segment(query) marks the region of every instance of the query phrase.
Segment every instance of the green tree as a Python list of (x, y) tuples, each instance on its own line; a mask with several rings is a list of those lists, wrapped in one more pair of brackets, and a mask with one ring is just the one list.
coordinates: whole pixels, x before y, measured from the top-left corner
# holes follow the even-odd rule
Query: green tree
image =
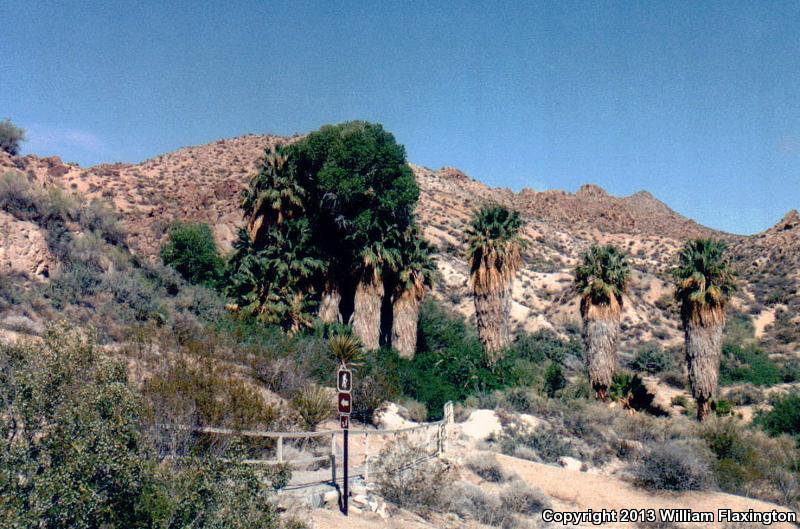
[(725, 254), (727, 246), (724, 242), (710, 239), (697, 239), (687, 242), (680, 252), (678, 265), (672, 271), (676, 283), (675, 296), (681, 307), (681, 314), (685, 337), (685, 350), (692, 393), (697, 402), (697, 418), (702, 421), (708, 416), (711, 401), (717, 389), (723, 333), (726, 320), (725, 309), (729, 296), (735, 289), (735, 275)]
[(499, 205), (483, 206), (475, 215), (467, 232), (467, 257), (470, 270), (470, 280), (475, 305), (478, 334), (492, 362), (497, 361), (502, 350), (510, 345), (509, 322), (512, 284), (515, 275), (522, 263), (521, 252), (523, 241), (518, 233), (523, 223), (518, 213)]
[(11, 155), (16, 155), (19, 153), (21, 141), (22, 142), (26, 140), (26, 131), (23, 129), (17, 126), (7, 118), (0, 122), (0, 149)]
[(402, 358), (413, 358), (417, 344), (417, 333), (420, 305), (424, 297), (426, 290), (432, 287), (438, 274), (436, 265), (432, 258), (434, 249), (425, 239), (418, 227), (415, 226), (407, 230), (403, 238), (399, 262), (397, 267), (392, 306), (392, 345)]
[(606, 400), (617, 363), (617, 348), (620, 319), (624, 293), (630, 276), (630, 268), (625, 255), (613, 245), (599, 246), (594, 245), (582, 255), (581, 262), (575, 269), (575, 283), (580, 296), (580, 311), (583, 322), (583, 334), (590, 380), (598, 400)]
[(190, 283), (213, 287), (218, 283), (223, 269), (224, 264), (221, 258), (211, 229), (206, 223), (179, 223), (175, 224), (170, 228), (167, 241), (160, 250), (160, 255), (164, 264), (173, 268)]

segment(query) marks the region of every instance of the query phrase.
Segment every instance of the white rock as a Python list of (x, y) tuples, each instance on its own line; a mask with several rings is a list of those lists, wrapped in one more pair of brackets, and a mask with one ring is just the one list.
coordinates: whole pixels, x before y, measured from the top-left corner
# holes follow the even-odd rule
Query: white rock
[(460, 425), (461, 433), (465, 436), (475, 440), (483, 440), (487, 438), (492, 434), (502, 432), (502, 426), (496, 413), (492, 410), (474, 410), (466, 421)]
[(400, 409), (398, 405), (394, 403), (388, 402), (373, 413), (373, 423), (380, 429), (395, 429), (409, 427), (417, 425), (418, 423), (404, 419), (400, 414)]
[(529, 414), (520, 414), (519, 416), (520, 420), (533, 429), (537, 429), (547, 422), (542, 419), (537, 417)]
[(558, 462), (562, 466), (567, 470), (571, 470), (580, 471), (582, 468), (583, 464), (581, 461), (574, 458), (565, 456), (560, 458)]

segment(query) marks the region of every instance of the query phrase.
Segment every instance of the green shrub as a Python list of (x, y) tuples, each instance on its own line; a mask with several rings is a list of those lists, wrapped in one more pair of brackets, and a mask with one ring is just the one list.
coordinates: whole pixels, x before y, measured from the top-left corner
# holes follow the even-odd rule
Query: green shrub
[(723, 399), (719, 399), (712, 402), (712, 406), (715, 413), (719, 416), (728, 416), (733, 414), (734, 409), (732, 404), (730, 401)]
[(521, 358), (527, 359), (536, 363), (543, 363), (549, 360), (558, 363), (563, 363), (569, 356), (580, 357), (582, 348), (579, 340), (572, 338), (566, 342), (562, 340), (552, 330), (542, 329), (531, 334), (523, 332), (519, 333), (516, 340), (512, 346), (509, 354)]
[(544, 390), (546, 395), (551, 398), (555, 396), (557, 392), (565, 387), (567, 382), (560, 365), (554, 362), (551, 362), (546, 371), (544, 377)]
[(524, 425), (512, 424), (504, 430), (498, 439), (498, 443), (502, 453), (546, 463), (556, 463), (562, 457), (574, 455), (574, 450), (568, 439), (555, 429), (545, 427), (533, 429)]
[(0, 122), (0, 149), (11, 155), (17, 155), (20, 149), (20, 145), (26, 138), (26, 131), (23, 129), (17, 126), (7, 118)]
[(769, 357), (767, 353), (754, 346), (743, 347), (726, 343), (723, 347), (720, 369), (720, 384), (725, 385), (740, 383), (748, 383), (758, 386), (769, 386), (783, 382), (783, 377), (780, 369)]
[(481, 478), (489, 482), (496, 483), (500, 483), (506, 481), (509, 477), (493, 454), (481, 454), (469, 458), (466, 462), (466, 466), (477, 475)]
[(213, 233), (208, 225), (203, 223), (177, 223), (170, 228), (167, 242), (161, 248), (160, 255), (163, 262), (174, 269), (190, 283), (211, 286), (217, 285), (223, 269), (223, 262), (220, 256)]
[(773, 401), (771, 410), (767, 411), (760, 411), (756, 416), (753, 422), (770, 435), (775, 436), (783, 434), (788, 434), (796, 437), (800, 436), (800, 395), (797, 392), (778, 397)]
[(674, 367), (675, 363), (673, 355), (666, 351), (657, 344), (651, 342), (646, 344), (640, 349), (639, 349), (630, 365), (631, 369), (641, 372), (646, 372), (650, 374), (655, 374), (670, 370)]
[(376, 470), (378, 491), (386, 500), (404, 508), (426, 511), (440, 510), (444, 503), (444, 495), (452, 481), (452, 468), (442, 459), (429, 457), (427, 448), (409, 442), (404, 438), (394, 443), (387, 445), (380, 453)]

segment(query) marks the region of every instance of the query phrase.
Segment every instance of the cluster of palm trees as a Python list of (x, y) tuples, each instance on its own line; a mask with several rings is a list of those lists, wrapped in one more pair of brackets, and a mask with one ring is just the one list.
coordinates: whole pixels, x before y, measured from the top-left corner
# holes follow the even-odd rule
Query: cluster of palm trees
[[(725, 254), (727, 247), (725, 242), (711, 239), (695, 239), (687, 242), (679, 253), (677, 265), (672, 271), (675, 282), (675, 299), (680, 305), (690, 386), (697, 403), (697, 416), (700, 421), (706, 419), (717, 386), (726, 304), (735, 286), (735, 275)], [(517, 213), (499, 205), (491, 205), (482, 208), (475, 214), (468, 232), (467, 254), (476, 315), (477, 330), (491, 363), (496, 361), (511, 341), (509, 330), (510, 300), (514, 277), (521, 265), (522, 239), (520, 235), (521, 221)], [(631, 270), (625, 254), (614, 245), (594, 245), (582, 254), (575, 272), (575, 284), (580, 300), (580, 312), (583, 323), (583, 335), (589, 378), (597, 399), (606, 401), (617, 364), (617, 352), (624, 295), (630, 282)]]

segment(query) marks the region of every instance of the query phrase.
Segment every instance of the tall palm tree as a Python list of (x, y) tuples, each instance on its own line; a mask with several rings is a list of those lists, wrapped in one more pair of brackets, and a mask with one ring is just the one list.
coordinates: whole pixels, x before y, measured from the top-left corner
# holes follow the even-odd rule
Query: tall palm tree
[(265, 227), (281, 223), (304, 210), (304, 200), (308, 194), (291, 172), (288, 155), (283, 147), (278, 146), (266, 153), (262, 160), (260, 170), (251, 180), (250, 185), (242, 194), (242, 207), (247, 224), (247, 232), (254, 244), (258, 245), (261, 236)]
[(436, 265), (432, 259), (433, 248), (424, 238), (417, 226), (406, 231), (397, 271), (397, 279), (394, 291), (392, 306), (392, 345), (402, 358), (412, 359), (416, 350), (417, 340), (417, 330), (420, 304), (424, 297), (426, 289), (433, 286), (437, 273)]
[(709, 239), (696, 239), (686, 243), (679, 255), (679, 262), (672, 272), (676, 282), (675, 297), (681, 306), (681, 314), (685, 338), (685, 351), (691, 388), (697, 403), (697, 418), (701, 421), (707, 417), (712, 399), (717, 389), (723, 330), (725, 325), (725, 309), (729, 296), (736, 288), (734, 272), (725, 254), (727, 247), (726, 242)]
[(581, 262), (575, 269), (575, 283), (580, 296), (580, 311), (583, 322), (583, 335), (590, 380), (598, 400), (606, 400), (617, 363), (617, 346), (623, 297), (630, 275), (630, 268), (624, 253), (613, 245), (599, 246), (595, 245), (582, 255)]
[(395, 268), (399, 259), (399, 251), (382, 241), (375, 241), (362, 250), (360, 254), (361, 261), (354, 299), (354, 311), (352, 317), (352, 323), (353, 331), (360, 340), (366, 350), (373, 350), (380, 347), (381, 308), (385, 289), (383, 279), (385, 270)]
[(523, 242), (519, 234), (522, 221), (518, 213), (499, 205), (483, 206), (474, 216), (467, 232), (467, 257), (470, 270), (470, 280), (475, 306), (478, 334), (492, 363), (499, 359), (500, 351), (510, 344), (509, 322), (510, 312), (511, 292), (514, 276), (522, 264), (521, 253)]

